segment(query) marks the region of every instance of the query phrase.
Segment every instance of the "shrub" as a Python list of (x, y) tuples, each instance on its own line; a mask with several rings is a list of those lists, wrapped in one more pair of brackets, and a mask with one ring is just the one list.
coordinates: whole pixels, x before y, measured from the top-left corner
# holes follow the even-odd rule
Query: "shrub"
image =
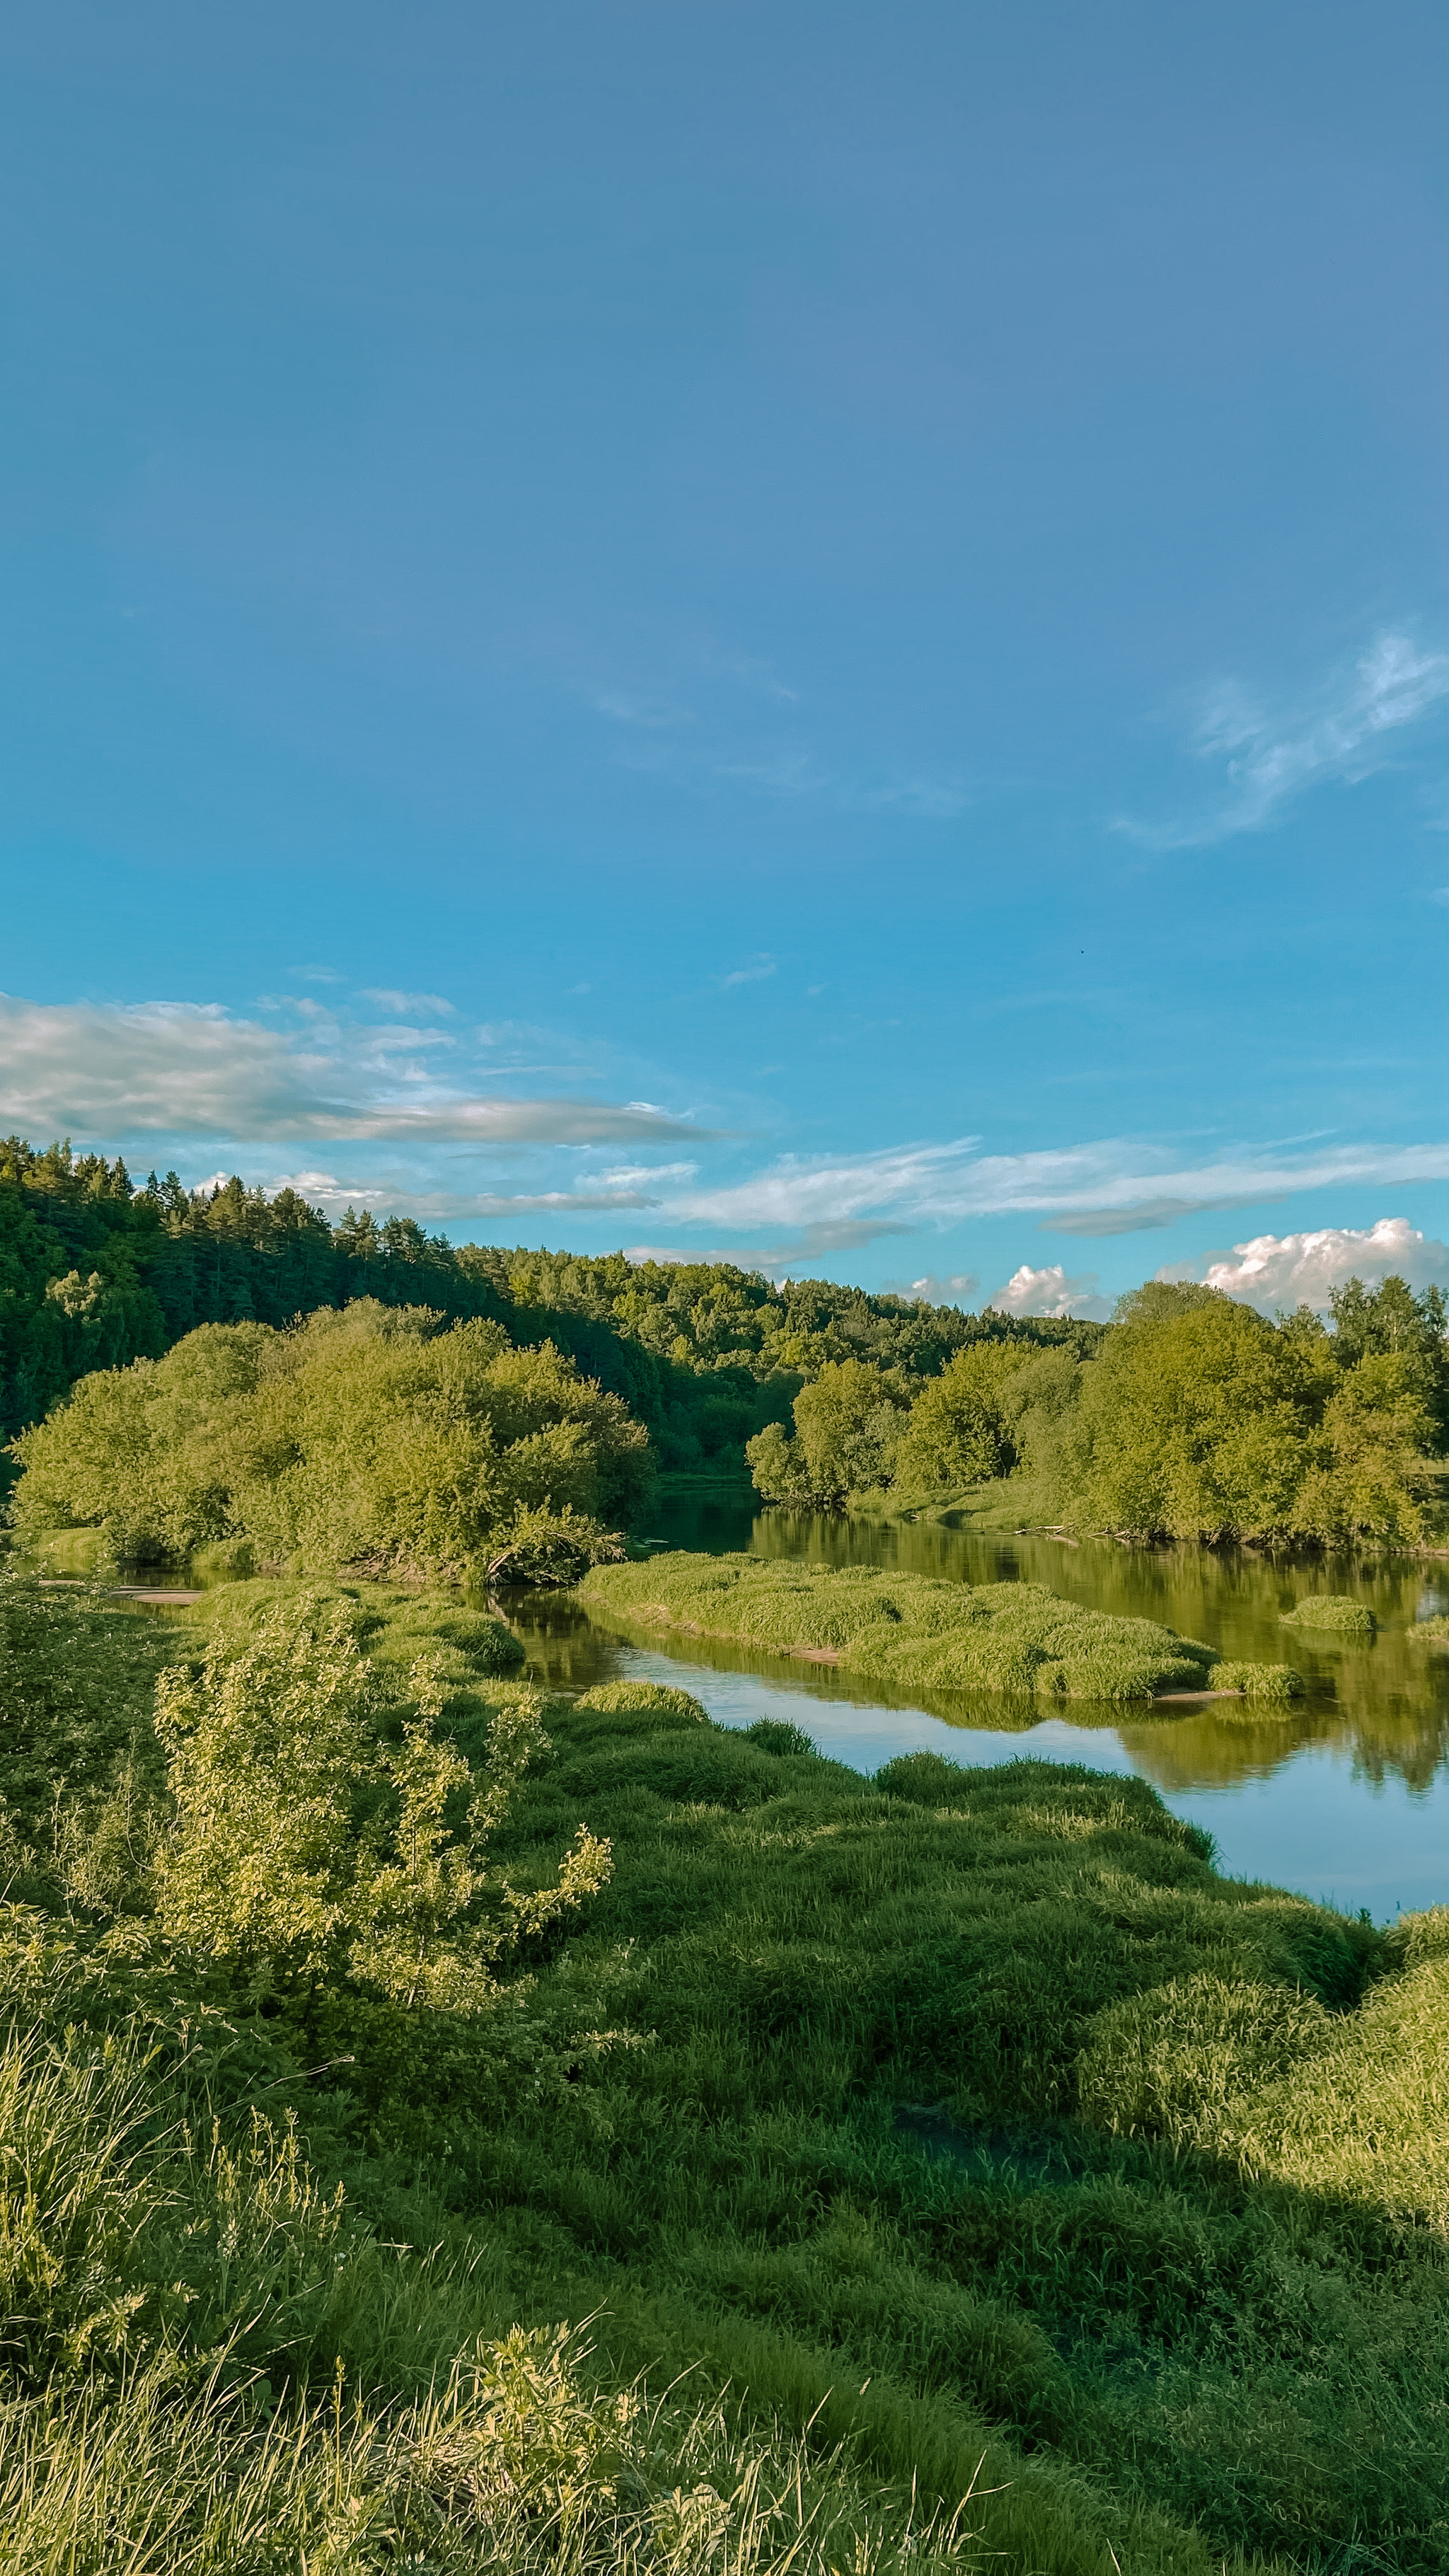
[(254, 1324), (200, 1327), (162, 1359), (83, 1378), (63, 1406), (13, 1445), (24, 1471), (11, 1512), (23, 1532), (60, 1523), (100, 1524), (118, 1561), (164, 1561), (220, 1546), (241, 1572), (240, 1555), (310, 1571), (420, 1569), (572, 1581), (608, 1547), (598, 1521), (628, 1514), (649, 1478), (648, 1436), (619, 1400), (586, 1380), (550, 1346), (516, 1351), (499, 1325), (471, 1320), (442, 1331), (436, 1314), (360, 1301), (339, 1312), (324, 1308), (285, 1334)]
[(707, 1711), (695, 1697), (681, 1689), (644, 1680), (628, 1679), (594, 1686), (580, 1695), (576, 1704), (579, 1709), (606, 1715), (642, 1715), (661, 1725), (676, 1724), (686, 1726), (710, 1723)]
[(517, 1690), (493, 1710), (484, 1786), (461, 1751), (435, 1730), (448, 1696), (442, 1659), (422, 1656), (409, 1669), (394, 1743), (381, 1728), (389, 1701), (385, 1671), (362, 1654), (354, 1603), (306, 1595), (274, 1604), (248, 1638), (213, 1633), (200, 1669), (169, 1668), (158, 1683), (156, 1727), (168, 1755), (172, 1820), (157, 1849), (155, 1869), (160, 1924), (177, 1943), (209, 1959), (232, 1963), (253, 1996), (355, 1983), (409, 2009), (424, 2001), (454, 2012), (480, 2012), (494, 2000), (499, 1955), (607, 1883), (609, 1851), (581, 1827), (550, 1891), (526, 1897), (497, 1882), (485, 1849), (542, 1739), (540, 1699)]
[[(1152, 1621), (1093, 1612), (1027, 1582), (972, 1587), (931, 1578), (853, 1567), (835, 1570), (776, 1559), (663, 1554), (644, 1563), (595, 1568), (580, 1589), (593, 1612), (647, 1630), (678, 1628), (735, 1639), (777, 1652), (826, 1649), (849, 1673), (903, 1691), (921, 1690), (945, 1696), (984, 1691), (1040, 1700), (1145, 1701), (1160, 1693), (1207, 1688), (1217, 1661), (1212, 1649)], [(1280, 1696), (1285, 1685), (1269, 1680), (1262, 1688)]]

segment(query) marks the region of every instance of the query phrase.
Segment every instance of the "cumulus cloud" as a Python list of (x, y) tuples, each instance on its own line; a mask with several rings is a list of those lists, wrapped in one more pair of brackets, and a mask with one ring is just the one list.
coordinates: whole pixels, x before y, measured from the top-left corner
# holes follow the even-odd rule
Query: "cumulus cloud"
[(1306, 1304), (1322, 1312), (1328, 1308), (1331, 1291), (1355, 1275), (1370, 1287), (1395, 1274), (1417, 1291), (1433, 1284), (1449, 1286), (1449, 1246), (1414, 1229), (1405, 1218), (1381, 1218), (1370, 1229), (1327, 1228), (1282, 1236), (1264, 1235), (1234, 1246), (1231, 1254), (1213, 1255), (1199, 1265), (1174, 1265), (1157, 1275), (1170, 1279), (1197, 1279), (1267, 1313)]
[(1069, 1278), (1061, 1264), (1035, 1268), (1022, 1264), (1007, 1283), (988, 1299), (987, 1308), (1018, 1317), (1072, 1318), (1106, 1321), (1112, 1310), (1111, 1301), (1097, 1293), (1097, 1273), (1090, 1272)]
[(1200, 760), (1222, 764), (1229, 795), (1211, 814), (1164, 826), (1145, 826), (1119, 817), (1119, 827), (1161, 847), (1191, 847), (1268, 826), (1291, 799), (1326, 781), (1355, 785), (1387, 765), (1395, 755), (1395, 738), (1449, 703), (1449, 653), (1424, 649), (1402, 634), (1385, 633), (1373, 641), (1349, 675), (1325, 687), (1314, 704), (1286, 710), (1266, 710), (1235, 681), (1218, 687), (1204, 705), (1192, 746)]
[(407, 1140), (417, 1145), (632, 1144), (698, 1139), (704, 1130), (647, 1102), (609, 1103), (567, 1098), (487, 1099), (473, 1087), (484, 1076), (442, 1031), (346, 1025), (313, 1008), (300, 1033), (266, 1027), (213, 1006), (157, 1002), (135, 1005), (43, 1005), (0, 996), (0, 1123), (43, 1136), (63, 1132), (110, 1140), (156, 1133), (251, 1140)]
[(927, 1274), (907, 1282), (897, 1280), (884, 1283), (884, 1292), (900, 1295), (915, 1302), (931, 1305), (964, 1306), (980, 1285), (974, 1274), (955, 1274), (948, 1277)]

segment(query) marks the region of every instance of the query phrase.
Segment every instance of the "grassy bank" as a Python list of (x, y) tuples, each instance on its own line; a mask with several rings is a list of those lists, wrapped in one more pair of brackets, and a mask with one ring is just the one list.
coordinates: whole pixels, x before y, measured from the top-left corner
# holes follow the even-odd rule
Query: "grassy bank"
[(826, 1657), (854, 1676), (894, 1690), (915, 1689), (937, 1695), (984, 1690), (1033, 1699), (1142, 1702), (1159, 1695), (1221, 1687), (1284, 1701), (1301, 1685), (1285, 1666), (1222, 1665), (1214, 1650), (1153, 1621), (1094, 1612), (1029, 1582), (974, 1586), (863, 1567), (830, 1568), (744, 1555), (714, 1556), (678, 1552), (635, 1564), (596, 1568), (579, 1588), (592, 1613), (652, 1633), (680, 1632), (746, 1641), (771, 1651)]
[(420, 1691), (488, 1797), (531, 1706), (544, 1723), (491, 1848), (517, 1898), (546, 1888), (582, 1823), (611, 1846), (611, 1874), (573, 1915), (530, 1918), (485, 2013), (398, 2007), (339, 1969), (290, 1985), (166, 1930), (155, 1895), (173, 1796), (149, 1704), (158, 1666), (253, 1634), (277, 1587), (223, 1586), (184, 1624), (125, 1617), (96, 1597), (18, 1586), (5, 1591), (3, 1777), (11, 1820), (1, 1964), (11, 2027), (0, 2079), (0, 2284), (5, 2312), (0, 2564), (10, 2571), (456, 2568), (890, 2570), (945, 2564), (1080, 2576), (1443, 2569), (1449, 2562), (1449, 2153), (1449, 1924), (1427, 1916), (1386, 1937), (1278, 1891), (1227, 1883), (1145, 1784), (1028, 1762), (971, 1774), (919, 1755), (866, 1782), (778, 1725), (727, 1735), (681, 1693), (617, 1683), (537, 1710), (486, 1622), (428, 1597), (365, 1587), (336, 1598), (384, 1680), (384, 1750)]

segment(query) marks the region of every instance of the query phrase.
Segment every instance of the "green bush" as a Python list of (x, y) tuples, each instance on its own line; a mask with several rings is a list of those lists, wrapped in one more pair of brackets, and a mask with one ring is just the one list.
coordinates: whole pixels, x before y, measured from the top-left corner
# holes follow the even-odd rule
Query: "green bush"
[(638, 1716), (658, 1725), (679, 1724), (685, 1726), (709, 1723), (707, 1712), (697, 1698), (677, 1687), (633, 1679), (598, 1685), (581, 1694), (576, 1705), (581, 1709), (606, 1715)]
[(23, 1535), (62, 1523), (99, 1525), (117, 1562), (166, 1562), (218, 1548), (226, 1571), (244, 1572), (242, 1560), (318, 1570), (479, 1572), (497, 1579), (572, 1581), (607, 1547), (598, 1522), (628, 1515), (642, 1496), (649, 1475), (648, 1436), (617, 1397), (600, 1392), (551, 1348), (515, 1350), (499, 1325), (473, 1320), (442, 1330), (436, 1314), (360, 1300), (339, 1313), (325, 1308), (284, 1334), (256, 1324), (202, 1326), (163, 1358), (82, 1378), (65, 1404), (12, 1445), (23, 1471), (11, 1515)]
[(818, 1749), (806, 1731), (791, 1722), (762, 1718), (740, 1731), (744, 1740), (750, 1743), (758, 1750), (775, 1758), (814, 1757)]

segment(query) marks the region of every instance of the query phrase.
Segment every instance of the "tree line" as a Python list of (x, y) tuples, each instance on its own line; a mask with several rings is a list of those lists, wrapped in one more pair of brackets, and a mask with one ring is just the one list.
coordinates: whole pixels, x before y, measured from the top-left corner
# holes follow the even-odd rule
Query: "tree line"
[(299, 1315), (367, 1298), (385, 1307), (425, 1307), (449, 1321), (481, 1319), (503, 1324), (515, 1346), (553, 1345), (646, 1424), (659, 1463), (668, 1470), (708, 1469), (737, 1461), (746, 1441), (771, 1421), (787, 1422), (795, 1393), (823, 1367), (853, 1358), (925, 1380), (973, 1341), (1087, 1347), (1100, 1328), (971, 1315), (825, 1282), (774, 1283), (729, 1263), (633, 1264), (621, 1253), (595, 1258), (453, 1243), (409, 1219), (349, 1211), (335, 1224), (292, 1189), (270, 1196), (235, 1177), (196, 1193), (171, 1172), (135, 1183), (121, 1158), (73, 1154), (67, 1143), (39, 1151), (14, 1136), (0, 1146), (0, 1437), (11, 1437), (46, 1414), (83, 1375), (162, 1354), (200, 1325), (259, 1323), (281, 1330)]
[(1373, 1291), (1355, 1279), (1333, 1294), (1330, 1325), (1306, 1307), (1272, 1321), (1208, 1288), (1153, 1282), (1127, 1296), (1094, 1346), (1034, 1352), (1020, 1344), (976, 1342), (956, 1352), (923, 1387), (897, 1369), (848, 1360), (826, 1364), (794, 1400), (792, 1432), (768, 1425), (747, 1446), (757, 1488), (770, 1500), (818, 1507), (869, 1494), (908, 1509), (1007, 1478), (1019, 1493), (1024, 1518), (1153, 1537), (1306, 1539), (1337, 1546), (1368, 1538), (1413, 1546), (1431, 1533), (1438, 1463), (1449, 1448), (1449, 1362), (1444, 1294), (1434, 1287), (1418, 1295), (1392, 1276)]

